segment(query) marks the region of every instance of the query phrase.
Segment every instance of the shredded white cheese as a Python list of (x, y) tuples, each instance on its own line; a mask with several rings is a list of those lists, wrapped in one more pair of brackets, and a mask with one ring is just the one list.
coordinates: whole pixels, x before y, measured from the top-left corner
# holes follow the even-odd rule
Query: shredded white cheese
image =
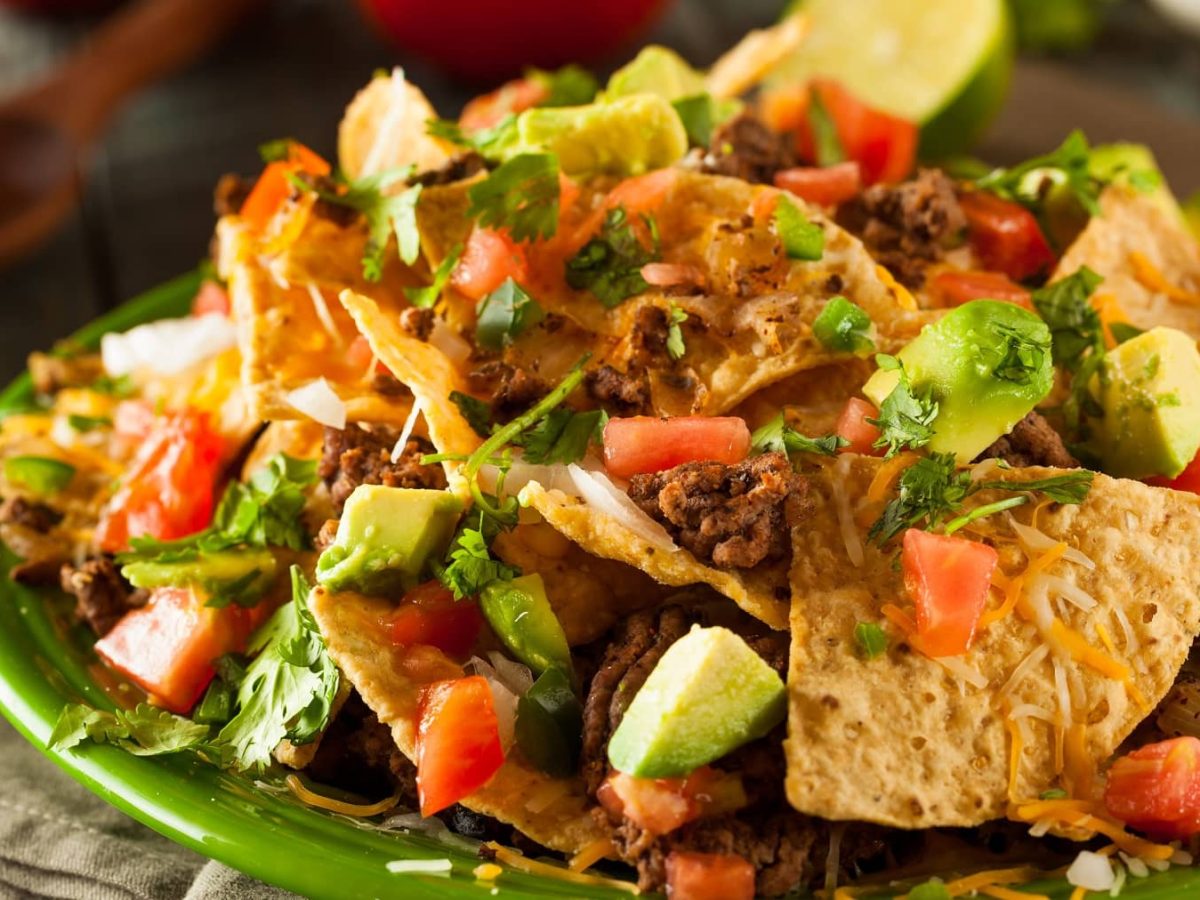
[(864, 561), (863, 547), (854, 521), (847, 492), (844, 485), (849, 476), (850, 456), (842, 456), (835, 465), (834, 470), (835, 477), (830, 481), (834, 498), (841, 536), (844, 542), (848, 558), (855, 567), (861, 567)]
[(307, 284), (307, 290), (312, 301), (315, 313), (322, 326), (330, 336), (335, 345), (339, 346), (343, 344), (342, 336), (338, 329), (328, 305), (319, 287), (314, 283)]
[(1126, 651), (1132, 653), (1140, 649), (1140, 644), (1133, 630), (1130, 622), (1124, 610), (1119, 606), (1113, 606), (1112, 611), (1120, 626), (1124, 637), (1124, 643)]
[(396, 443), (393, 448), (390, 457), (392, 463), (397, 463), (403, 454), (406, 444), (411, 436), (417, 420), (423, 410), (421, 398), (417, 398), (414, 402), (411, 411), (404, 424)]
[(1035, 718), (1053, 724), (1058, 720), (1053, 712), (1035, 704), (1022, 704), (1012, 708), (1011, 715), (1014, 719), (1027, 718)]
[(1090, 611), (1098, 605), (1098, 601), (1091, 595), (1075, 584), (1060, 576), (1052, 575), (1043, 575), (1048, 590), (1053, 594), (1069, 602), (1083, 611)]
[(978, 689), (984, 689), (989, 683), (988, 679), (981, 673), (956, 657), (935, 657), (934, 660), (940, 664), (952, 674), (964, 682)]
[(389, 873), (396, 874), (427, 874), (443, 876), (448, 876), (452, 871), (452, 864), (450, 858), (440, 859), (408, 860), (394, 860), (386, 863), (386, 868)]
[(1002, 699), (1015, 689), (1015, 688), (1047, 655), (1050, 649), (1048, 644), (1043, 643), (1034, 648), (1018, 665), (998, 693), (998, 699)]
[[(1019, 522), (1009, 514), (1008, 521), (1026, 551), (1044, 552), (1056, 546), (1059, 542), (1043, 532), (1037, 529)], [(1097, 565), (1077, 548), (1069, 547), (1063, 555), (1063, 559), (1080, 565), (1089, 570), (1094, 570)]]

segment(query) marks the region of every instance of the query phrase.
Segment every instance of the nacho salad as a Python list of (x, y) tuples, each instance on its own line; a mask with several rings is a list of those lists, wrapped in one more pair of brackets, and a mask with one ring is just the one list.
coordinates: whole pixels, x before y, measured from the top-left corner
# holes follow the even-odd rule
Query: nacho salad
[[(345, 110), (333, 161), (290, 139), (263, 145), (261, 174), (220, 180), (212, 264), (189, 315), (106, 335), (97, 350), (65, 343), (29, 359), (37, 401), (0, 422), (0, 538), (20, 559), (10, 577), (70, 594), (113, 704), (64, 708), (50, 746), (77, 754), (103, 742), (143, 755), (185, 752), (374, 827), (450, 833), (475, 842), (480, 882), (502, 886), (508, 868), (635, 892), (666, 890), (677, 900), (787, 895), (1029, 898), (1049, 881), (1110, 895), (1156, 870), (1191, 865), (1200, 823), (1200, 533), (1200, 246), (1144, 146), (1092, 146), (1080, 132), (1020, 166), (917, 165), (918, 129), (827, 79), (762, 84), (769, 68), (804, 39), (806, 21), (798, 15), (746, 38), (704, 72), (663, 47), (648, 47), (603, 85), (580, 67), (531, 72), (442, 119), (400, 69), (377, 73)], [(396, 872), (449, 872), (450, 860), (400, 861)]]

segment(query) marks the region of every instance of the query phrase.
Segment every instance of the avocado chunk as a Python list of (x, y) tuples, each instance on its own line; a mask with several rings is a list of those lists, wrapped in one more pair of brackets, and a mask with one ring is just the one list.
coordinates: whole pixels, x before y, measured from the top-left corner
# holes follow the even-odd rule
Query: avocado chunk
[(1175, 477), (1191, 462), (1200, 447), (1200, 374), (1200, 354), (1193, 339), (1179, 330), (1158, 326), (1123, 343), (1106, 355), (1098, 380), (1099, 400), (1104, 413), (1094, 438), (1104, 471), (1118, 477), (1141, 478), (1156, 475)]
[[(967, 302), (928, 326), (897, 354), (915, 396), (927, 391), (939, 406), (928, 448), (932, 451), (954, 454), (960, 464), (968, 463), (998, 438), (1006, 434), (1048, 394), (1054, 381), (1050, 330), (1038, 316), (1014, 304), (985, 299)], [(878, 407), (899, 383), (900, 371), (880, 369), (864, 384), (863, 393)]]
[(680, 777), (769, 732), (785, 717), (786, 693), (782, 679), (742, 638), (724, 627), (695, 627), (668, 649), (631, 702), (608, 747), (608, 759), (617, 770), (640, 778)]
[(358, 486), (346, 501), (333, 544), (322, 553), (316, 567), (317, 582), (332, 591), (355, 590), (363, 593), (380, 595), (409, 589), (415, 585), (430, 558), (442, 552), (452, 537), (462, 506), (458, 498), (446, 491), (398, 488), (364, 484)]
[(122, 574), (134, 587), (148, 589), (163, 587), (199, 586), (216, 599), (222, 599), (232, 593), (242, 600), (259, 596), (269, 587), (275, 576), (277, 567), (275, 558), (269, 550), (258, 548), (246, 548), (201, 553), (194, 558), (175, 561), (139, 560), (125, 564), (122, 568)]
[(655, 94), (668, 101), (699, 95), (707, 91), (706, 80), (703, 74), (695, 69), (676, 52), (660, 45), (649, 45), (641, 50), (633, 60), (612, 74), (603, 95), (606, 101), (637, 94)]
[(571, 672), (571, 657), (564, 631), (548, 600), (541, 575), (535, 573), (504, 581), (493, 582), (484, 589), (479, 599), (481, 610), (498, 637), (517, 659), (539, 674), (554, 666)]
[(526, 110), (517, 118), (517, 141), (504, 151), (506, 159), (521, 153), (548, 152), (556, 154), (563, 171), (568, 175), (588, 176), (598, 174), (629, 176), (668, 166), (683, 157), (689, 147), (684, 125), (670, 102), (658, 95), (642, 93), (607, 102), (574, 107), (542, 107)]

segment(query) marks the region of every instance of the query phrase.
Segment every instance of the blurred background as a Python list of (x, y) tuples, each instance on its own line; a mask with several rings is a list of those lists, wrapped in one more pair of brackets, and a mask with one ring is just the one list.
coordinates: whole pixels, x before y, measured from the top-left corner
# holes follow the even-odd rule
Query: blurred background
[[(250, 11), (191, 66), (148, 87), (122, 107), (87, 161), (84, 200), (54, 237), (33, 254), (0, 269), (0, 383), (18, 373), (28, 350), (48, 344), (121, 301), (196, 264), (205, 254), (212, 228), (211, 191), (222, 172), (256, 173), (259, 142), (291, 135), (333, 159), (337, 122), (346, 103), (377, 68), (401, 64), (444, 116), (455, 116), (468, 97), (521, 70), (521, 62), (554, 65), (579, 54), (601, 74), (623, 62), (638, 42), (649, 40), (675, 47), (697, 65), (707, 64), (748, 29), (777, 21), (785, 4), (779, 0), (608, 0), (603, 4), (529, 0), (520, 4), (536, 27), (504, 15), (518, 4), (458, 0), (241, 0), (183, 0), (201, 11), (246, 6)], [(997, 164), (1049, 149), (1077, 124), (1094, 140), (1140, 140), (1153, 146), (1174, 189), (1182, 197), (1200, 188), (1200, 0), (1009, 0), (1021, 52), (1008, 101), (975, 153)], [(44, 79), (118, 5), (104, 0), (0, 0), (0, 103)], [(605, 11), (581, 33), (562, 18), (578, 19), (589, 5)], [(464, 37), (464, 19), (500, 15), (476, 30), (483, 38)], [(134, 53), (150, 52), (145, 41)]]

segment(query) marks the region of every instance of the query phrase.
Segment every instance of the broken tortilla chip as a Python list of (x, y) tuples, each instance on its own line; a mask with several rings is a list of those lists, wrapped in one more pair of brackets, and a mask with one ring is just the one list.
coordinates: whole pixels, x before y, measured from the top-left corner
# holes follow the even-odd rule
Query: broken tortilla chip
[[(1085, 503), (1040, 509), (1035, 531), (1017, 535), (1005, 517), (993, 516), (973, 523), (971, 537), (990, 542), (999, 552), (1002, 579), (1040, 619), (1042, 626), (1014, 611), (981, 628), (967, 654), (938, 661), (918, 653), (883, 612), (884, 605), (908, 606), (895, 544), (881, 549), (865, 540), (865, 527), (881, 510), (864, 499), (882, 461), (847, 455), (813, 479), (816, 515), (794, 531), (792, 650), (788, 687), (790, 701), (786, 788), (790, 802), (798, 811), (834, 820), (860, 820), (908, 828), (975, 825), (1004, 815), (1009, 803), (1036, 799), (1042, 791), (1061, 786), (1082, 799), (1094, 799), (1095, 772), (1168, 691), (1200, 628), (1200, 497), (1097, 475)], [(855, 646), (858, 623), (880, 623), (889, 635), (885, 654), (869, 660)], [(1059, 471), (1033, 468), (996, 476), (1010, 480), (1039, 479)], [(1029, 526), (1034, 509), (1027, 504), (1013, 518)], [(996, 500), (996, 492), (980, 491), (969, 505)]]
[[(331, 658), (383, 724), (389, 727), (397, 747), (411, 760), (416, 761), (417, 726), (422, 689), (427, 683), (463, 675), (461, 667), (431, 647), (421, 654), (391, 642), (378, 624), (395, 608), (390, 602), (350, 593), (332, 594), (317, 586), (310, 596), (309, 606), (325, 640)], [(554, 778), (538, 771), (511, 750), (501, 768), (486, 785), (461, 801), (465, 807), (508, 823), (542, 845), (569, 854), (606, 837), (591, 815), (582, 777)]]
[(438, 115), (420, 89), (406, 79), (402, 69), (397, 67), (389, 74), (380, 74), (358, 92), (345, 111), (338, 130), (338, 157), (342, 169), (349, 178), (359, 178), (410, 165), (421, 171), (437, 169), (451, 159), (448, 145), (427, 133), (427, 123)]
[(1116, 185), (1107, 189), (1101, 198), (1101, 214), (1093, 218), (1063, 256), (1051, 281), (1068, 276), (1085, 264), (1105, 279), (1096, 289), (1093, 302), (1106, 301), (1105, 321), (1125, 321), (1145, 331), (1159, 325), (1179, 329), (1200, 341), (1200, 244), (1184, 225), (1152, 199)]

